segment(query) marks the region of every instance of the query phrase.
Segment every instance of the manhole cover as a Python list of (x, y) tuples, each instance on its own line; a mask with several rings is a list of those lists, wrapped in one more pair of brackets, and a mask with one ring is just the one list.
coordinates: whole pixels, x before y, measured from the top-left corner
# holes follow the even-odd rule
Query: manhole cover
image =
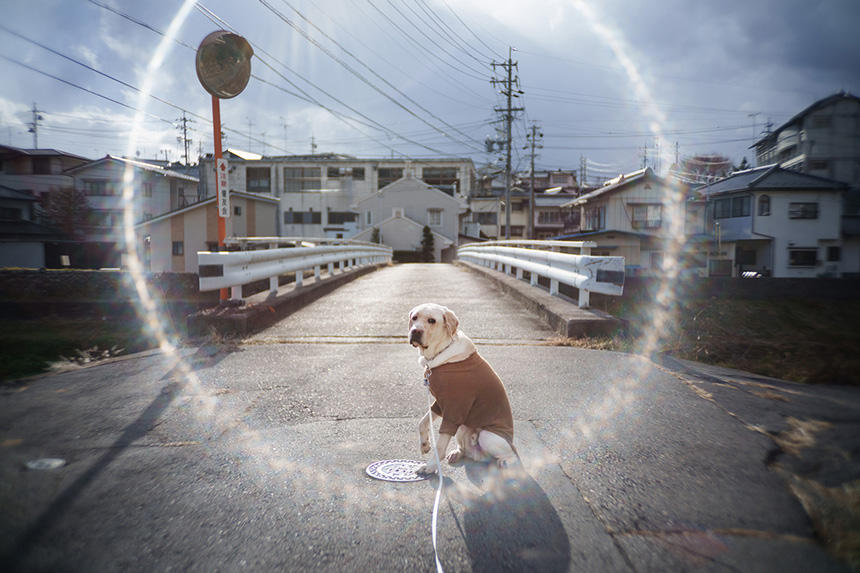
[(408, 482), (421, 481), (426, 479), (430, 476), (422, 476), (417, 474), (416, 470), (423, 465), (423, 462), (412, 460), (397, 459), (399, 460), (384, 460), (372, 463), (366, 469), (366, 473), (373, 478), (386, 481), (399, 482)]

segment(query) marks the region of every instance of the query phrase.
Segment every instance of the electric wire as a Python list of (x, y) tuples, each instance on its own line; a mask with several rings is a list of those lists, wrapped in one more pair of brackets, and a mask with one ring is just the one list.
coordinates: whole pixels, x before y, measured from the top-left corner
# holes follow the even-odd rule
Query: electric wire
[(441, 0), (449, 10), (462, 25), (483, 45), (493, 54), (497, 55), (501, 60), (504, 56), (495, 51), (480, 38), (462, 19), (446, 0)]
[(307, 40), (317, 47), (363, 82), (405, 111), (423, 123), (447, 137), (460, 144), (475, 145), (480, 149), (481, 143), (462, 132), (441, 118), (416, 101), (379, 74), (349, 50), (317, 26), (286, 0), (281, 1), (292, 9), (299, 17), (347, 54), (385, 84), (428, 115), (466, 138), (471, 139), (473, 143), (468, 143), (458, 140), (419, 116), (410, 109), (399, 102), (355, 70), (345, 62), (319, 43), (284, 15), (275, 9), (265, 0), (258, 0), (266, 7), (303, 36)]

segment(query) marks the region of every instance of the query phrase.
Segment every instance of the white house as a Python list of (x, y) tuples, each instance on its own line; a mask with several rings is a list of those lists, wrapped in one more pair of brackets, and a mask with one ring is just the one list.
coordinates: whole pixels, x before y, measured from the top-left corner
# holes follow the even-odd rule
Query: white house
[(144, 221), (173, 210), (189, 205), (197, 201), (198, 178), (169, 170), (158, 165), (108, 155), (101, 159), (69, 169), (66, 173), (74, 178), (75, 189), (84, 191), (93, 214), (87, 225), (85, 241), (91, 245), (91, 251), (100, 251), (96, 258), (101, 258), (106, 266), (118, 266), (122, 249), (123, 191), (123, 179), (128, 166), (133, 170), (133, 194), (134, 222)]
[[(215, 196), (167, 212), (139, 223), (135, 227), (139, 250), (146, 269), (153, 272), (198, 272), (197, 251), (214, 251), (218, 249), (218, 214)], [(230, 195), (230, 217), (226, 218), (226, 237), (263, 236), (276, 236), (278, 200), (270, 196), (232, 191)]]
[(379, 230), (380, 242), (390, 246), (396, 251), (417, 251), (421, 249), (422, 232), (425, 225), (429, 227), (434, 237), (434, 261), (453, 261), (458, 243), (460, 213), (466, 210), (465, 204), (454, 197), (418, 179), (405, 176), (357, 203), (359, 233), (353, 238), (368, 241), (372, 239), (374, 227)]
[(783, 168), (778, 164), (737, 172), (722, 180), (697, 188), (696, 192), (706, 204), (704, 215), (712, 241), (703, 247), (709, 252), (709, 275), (737, 276), (742, 272), (758, 272), (776, 277), (799, 277), (840, 276), (860, 270), (860, 260), (846, 260), (843, 251), (842, 224), (842, 199), (848, 185), (836, 181)]
[(783, 167), (811, 175), (816, 175), (847, 183), (855, 187), (860, 186), (860, 98), (849, 93), (841, 91), (812, 104), (755, 143), (757, 166), (763, 166), (778, 163)]
[(648, 168), (621, 175), (607, 182), (601, 187), (563, 204), (562, 208), (580, 209), (580, 232), (559, 237), (572, 240), (588, 240), (597, 242), (599, 248), (591, 250), (593, 255), (624, 256), (628, 275), (652, 275), (660, 272), (667, 244), (671, 239), (669, 232), (672, 203), (682, 204), (686, 188), (675, 182), (658, 177), (649, 166)]

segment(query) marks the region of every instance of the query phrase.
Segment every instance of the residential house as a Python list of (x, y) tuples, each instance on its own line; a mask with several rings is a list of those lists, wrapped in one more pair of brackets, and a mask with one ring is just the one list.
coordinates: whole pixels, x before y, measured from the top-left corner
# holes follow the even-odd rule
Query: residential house
[(562, 208), (580, 210), (580, 232), (559, 236), (560, 239), (596, 241), (599, 246), (591, 251), (593, 255), (624, 256), (628, 276), (660, 274), (664, 254), (671, 240), (669, 232), (672, 202), (681, 200), (685, 191), (677, 182), (661, 178), (649, 167), (630, 173), (621, 175), (607, 182), (601, 187), (563, 204)]
[[(135, 227), (139, 252), (146, 269), (153, 272), (189, 272), (196, 273), (198, 269), (197, 251), (218, 251), (218, 213), (215, 196), (177, 208), (139, 223)], [(267, 195), (230, 191), (230, 216), (225, 220), (227, 237), (261, 236), (276, 236), (279, 200)]]
[(754, 144), (758, 167), (778, 163), (781, 167), (846, 183), (855, 188), (860, 187), (860, 98), (844, 91), (841, 91), (814, 103), (765, 136)]
[(150, 219), (158, 215), (188, 206), (196, 202), (198, 193), (198, 178), (166, 169), (158, 165), (108, 155), (101, 159), (69, 169), (65, 172), (74, 178), (75, 189), (84, 191), (93, 214), (87, 225), (84, 241), (89, 244), (90, 266), (104, 266), (117, 267), (121, 265), (123, 234), (123, 180), (128, 168), (133, 174), (133, 221), (138, 222)]
[(376, 228), (379, 232), (380, 242), (390, 246), (396, 251), (420, 251), (424, 225), (429, 227), (434, 237), (434, 260), (445, 262), (453, 260), (458, 243), (460, 215), (467, 210), (464, 202), (418, 179), (411, 177), (403, 177), (373, 194), (358, 201), (355, 208), (359, 214), (357, 240), (371, 241)]
[(74, 184), (73, 176), (69, 173), (70, 169), (89, 163), (90, 159), (53, 149), (23, 149), (0, 145), (0, 184), (16, 190), (28, 192), (37, 198), (41, 199), (53, 191), (65, 188), (71, 188)]
[(848, 186), (843, 183), (774, 165), (737, 172), (722, 180), (697, 188), (698, 203), (704, 202), (704, 222), (710, 241), (701, 245), (700, 252), (708, 257), (708, 275), (713, 276), (741, 276), (745, 272), (778, 277), (800, 277), (839, 276), (860, 271), (860, 257), (856, 253), (847, 261), (843, 249), (842, 224), (842, 197)]
[[(315, 237), (350, 238), (358, 229), (357, 220), (348, 208), (358, 201), (372, 195), (387, 185), (405, 176), (414, 177), (452, 196), (468, 196), (475, 188), (475, 168), (471, 159), (459, 158), (423, 159), (367, 159), (332, 153), (297, 156), (264, 156), (230, 148), (225, 155), (229, 163), (229, 182), (231, 190), (270, 194), (282, 198), (282, 207), (279, 219), (279, 234)], [(214, 160), (210, 155), (200, 159), (201, 186), (200, 190), (202, 197), (214, 195)]]
[(57, 259), (52, 266), (59, 266), (59, 256), (56, 252), (56, 245), (64, 240), (61, 234), (56, 230), (38, 223), (35, 208), (37, 200), (31, 193), (0, 185), (0, 267), (44, 268), (48, 266), (52, 259)]

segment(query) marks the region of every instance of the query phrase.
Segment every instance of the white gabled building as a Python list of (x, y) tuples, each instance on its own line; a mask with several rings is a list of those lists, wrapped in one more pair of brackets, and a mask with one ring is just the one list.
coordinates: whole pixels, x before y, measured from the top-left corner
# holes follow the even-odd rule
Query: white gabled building
[(686, 187), (658, 176), (650, 167), (621, 175), (607, 182), (601, 187), (563, 204), (561, 208), (580, 209), (580, 229), (578, 233), (564, 235), (558, 238), (568, 240), (587, 240), (597, 242), (598, 247), (592, 250), (593, 255), (621, 256), (625, 258), (626, 271), (629, 276), (646, 275), (655, 275), (661, 272), (664, 254), (671, 239), (668, 230), (672, 211), (668, 203), (683, 196)]
[(842, 226), (842, 196), (849, 186), (840, 182), (783, 168), (777, 164), (734, 173), (725, 179), (697, 188), (695, 192), (704, 204), (704, 225), (710, 240), (701, 245), (709, 259), (709, 276), (737, 276), (746, 271), (777, 277), (836, 277), (860, 271), (860, 258), (853, 256), (849, 260), (844, 249)]
[(374, 229), (379, 229), (380, 242), (392, 247), (396, 251), (420, 251), (424, 225), (428, 226), (434, 237), (434, 261), (448, 262), (454, 259), (459, 237), (460, 215), (467, 210), (464, 202), (418, 179), (410, 177), (404, 177), (388, 185), (377, 192), (359, 201), (356, 206), (359, 231), (354, 238), (358, 240), (371, 241)]
[[(188, 204), (137, 224), (135, 228), (138, 244), (138, 251), (144, 263), (145, 270), (153, 272), (198, 272), (197, 251), (218, 251), (218, 214), (215, 196), (194, 203)], [(276, 219), (278, 211), (278, 200), (270, 196), (232, 191), (230, 195), (230, 215), (226, 220), (226, 237), (276, 236)]]
[(120, 267), (123, 238), (123, 180), (127, 167), (133, 170), (134, 213), (133, 220), (139, 222), (191, 204), (197, 201), (198, 179), (154, 164), (108, 155), (101, 159), (69, 169), (66, 173), (73, 178), (75, 188), (84, 192), (92, 212), (92, 220), (82, 223), (86, 231), (84, 241), (89, 244), (90, 257), (102, 260), (102, 266)]

